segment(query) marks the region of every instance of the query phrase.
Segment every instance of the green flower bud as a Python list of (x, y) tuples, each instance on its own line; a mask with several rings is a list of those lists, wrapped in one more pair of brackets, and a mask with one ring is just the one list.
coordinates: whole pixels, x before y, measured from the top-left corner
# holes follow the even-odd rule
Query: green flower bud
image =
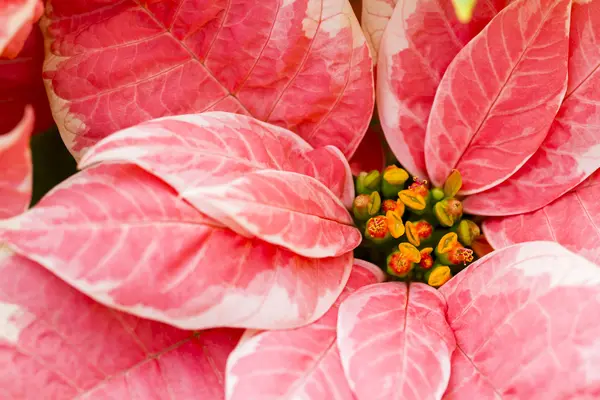
[(462, 216), (463, 210), (462, 204), (459, 200), (452, 198), (440, 201), (434, 205), (434, 214), (439, 222), (442, 226), (449, 227), (453, 226), (455, 222), (459, 220)]
[(380, 189), (381, 179), (381, 174), (376, 170), (368, 172), (361, 172), (357, 178), (356, 183), (356, 190), (358, 194), (369, 194)]
[(380, 196), (378, 192), (374, 192), (369, 195), (363, 194), (359, 195), (354, 199), (352, 211), (355, 218), (359, 221), (365, 221), (374, 216), (379, 212), (381, 205), (381, 200)]
[(431, 191), (431, 195), (433, 200), (437, 202), (443, 199), (444, 199), (445, 195), (443, 190), (439, 188), (433, 188)]
[(459, 224), (457, 230), (458, 238), (460, 242), (467, 246), (471, 246), (471, 245), (476, 238), (481, 235), (481, 230), (477, 224), (470, 220), (463, 219)]

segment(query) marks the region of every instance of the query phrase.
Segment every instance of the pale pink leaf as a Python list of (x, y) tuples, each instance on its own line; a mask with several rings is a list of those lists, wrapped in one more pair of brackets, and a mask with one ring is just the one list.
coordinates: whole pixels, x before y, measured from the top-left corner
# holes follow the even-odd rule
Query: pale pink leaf
[(352, 157), (349, 161), (350, 167), (353, 175), (357, 176), (361, 172), (375, 170), (382, 171), (385, 167), (386, 161), (385, 152), (382, 144), (383, 138), (383, 134), (380, 128), (371, 126), (367, 131), (361, 143)]
[(380, 43), (385, 30), (394, 10), (394, 8), (398, 0), (362, 0), (362, 8), (361, 25), (372, 52), (374, 64), (377, 64), (380, 47)]
[(556, 241), (568, 249), (600, 265), (600, 172), (597, 172), (576, 188), (552, 203), (534, 212), (512, 216), (486, 219), (483, 224), (485, 234), (490, 244), (497, 249), (503, 248), (518, 243), (540, 240)]
[(457, 347), (452, 358), (452, 374), (444, 399), (529, 399), (533, 400), (570, 399), (596, 399), (600, 393), (600, 327), (596, 318), (600, 304), (600, 267), (552, 242), (530, 242), (495, 251), (476, 262), (443, 286), (440, 291), (447, 301), (447, 320), (455, 334)]
[(34, 116), (32, 107), (27, 107), (20, 122), (10, 132), (0, 135), (0, 220), (18, 215), (27, 209), (31, 200), (32, 186), (32, 170), (31, 153), (29, 143), (30, 136), (32, 132), (34, 124)]
[(16, 57), (21, 50), (32, 30), (33, 25), (41, 16), (43, 12), (43, 5), (42, 0), (3, 0), (0, 4), (0, 56), (5, 57), (12, 58)]
[(314, 179), (297, 173), (269, 170), (263, 170), (249, 173), (227, 184), (187, 189), (180, 195), (202, 212), (210, 216), (240, 234), (249, 237), (255, 237), (290, 250), (304, 257), (319, 258), (339, 256), (351, 251), (359, 245), (362, 239), (360, 231), (354, 227), (352, 218), (339, 200), (323, 185)]
[(104, 161), (119, 161), (133, 163), (161, 178), (180, 192), (188, 188), (226, 183), (251, 171), (270, 169), (296, 172), (311, 176), (319, 180), (341, 199), (347, 208), (351, 207), (354, 195), (353, 179), (347, 162), (339, 150), (329, 145), (315, 150), (299, 136), (285, 129), (244, 116), (220, 112), (211, 112), (202, 114), (167, 117), (146, 122), (111, 135), (89, 150), (80, 163), (80, 168)]
[(546, 138), (538, 150), (526, 164), (505, 182), (487, 191), (468, 197), (464, 204), (465, 210), (473, 214), (494, 215), (509, 215), (530, 212), (547, 205), (579, 184), (600, 167), (600, 52), (597, 41), (600, 36), (600, 0), (574, 2), (572, 9), (570, 41), (569, 79), (566, 97)]
[(223, 378), (227, 356), (237, 343), (241, 330), (223, 329), (194, 333), (122, 313), (102, 306), (65, 283), (36, 263), (14, 253), (0, 245), (0, 392), (5, 399), (128, 399), (132, 400), (202, 398), (219, 400), (224, 398)]
[(410, 400), (440, 399), (447, 385), (450, 374), (450, 358), (455, 347), (454, 338), (445, 318), (445, 301), (435, 289), (420, 283), (409, 284), (396, 282), (390, 282), (362, 288), (347, 298), (340, 307), (338, 322), (338, 336), (337, 341), (344, 371), (350, 385), (358, 400), (370, 400), (399, 398)]
[(0, 132), (7, 132), (19, 123), (25, 106), (32, 105), (35, 113), (34, 133), (43, 132), (51, 126), (53, 122), (42, 78), (42, 66), (44, 57), (43, 38), (39, 28), (35, 27), (26, 42), (22, 50), (16, 58), (10, 59), (0, 57), (0, 105)]
[(465, 46), (451, 63), (443, 77), (435, 96), (425, 138), (425, 156), (428, 174), (434, 184), (440, 187), (454, 167), (461, 172), (463, 179), (462, 194), (473, 194), (490, 188), (500, 183), (516, 172), (536, 151), (546, 136), (566, 91), (571, 0), (519, 0), (513, 2), (496, 16), (483, 31)]
[(372, 64), (368, 46), (348, 0), (268, 0), (247, 2), (193, 0), (144, 2), (129, 0), (118, 2), (71, 0), (50, 0), (47, 13), (42, 23), (48, 43), (44, 75), (55, 119), (67, 145), (77, 158), (100, 139), (116, 131), (150, 119), (164, 116), (216, 110), (247, 114), (294, 131), (314, 146), (335, 145), (348, 157), (353, 154), (369, 124), (374, 102)]
[(19, 216), (0, 224), (0, 240), (5, 240), (17, 252), (39, 263), (68, 283), (101, 303), (141, 317), (168, 323), (183, 329), (200, 329), (225, 326), (264, 329), (297, 327), (318, 319), (329, 309), (344, 287), (352, 266), (352, 252), (336, 258), (308, 259), (259, 240), (242, 237), (198, 212), (162, 181), (133, 165), (105, 164), (85, 170), (58, 186), (34, 208)]
[(319, 320), (309, 325), (292, 330), (266, 331), (246, 331), (239, 344), (231, 354), (227, 362), (226, 389), (227, 399), (232, 400), (302, 399), (321, 400), (348, 400), (354, 398), (342, 370), (336, 343), (336, 326), (339, 303), (351, 293), (363, 286), (383, 281), (384, 277), (382, 271), (375, 265), (359, 260), (355, 260), (353, 269), (346, 287), (332, 308)]
[[(427, 123), (437, 89), (445, 71), (457, 54), (506, 4), (508, 0), (482, 0), (478, 2), (472, 20), (467, 24), (458, 23), (451, 0), (399, 0), (391, 17), (391, 21), (382, 37), (379, 56), (377, 98), (380, 119), (390, 147), (402, 165), (413, 174), (422, 177), (427, 176), (424, 153)], [(382, 24), (388, 14), (390, 5), (394, 0), (373, 0), (365, 2), (365, 8), (374, 8), (372, 20)], [(368, 24), (365, 29), (370, 29)]]

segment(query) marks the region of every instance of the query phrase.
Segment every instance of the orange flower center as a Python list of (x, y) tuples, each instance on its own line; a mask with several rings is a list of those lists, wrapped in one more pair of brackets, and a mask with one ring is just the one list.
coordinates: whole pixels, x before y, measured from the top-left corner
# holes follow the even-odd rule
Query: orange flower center
[(461, 263), (464, 265), (473, 261), (474, 257), (473, 254), (473, 250), (469, 249), (459, 246), (458, 246), (452, 250), (449, 255), (449, 259), (455, 264)]
[(377, 216), (370, 219), (367, 224), (367, 230), (370, 236), (374, 238), (378, 238), (382, 239), (385, 238), (388, 231), (387, 224), (387, 220), (385, 216)]
[(397, 201), (388, 199), (389, 200), (384, 200), (384, 202), (382, 204), (382, 209), (383, 213), (387, 213), (387, 211), (395, 211), (398, 205), (397, 206)]
[(388, 265), (390, 269), (391, 269), (399, 275), (406, 274), (410, 269), (412, 262), (406, 258), (402, 252), (396, 252), (390, 257)]
[(430, 269), (433, 265), (434, 263), (433, 258), (430, 254), (426, 254), (420, 253), (422, 254), (421, 257), (420, 266), (425, 269)]
[(426, 239), (430, 237), (433, 231), (433, 229), (432, 225), (425, 221), (420, 221), (416, 223), (416, 229), (418, 236), (422, 239)]
[(427, 183), (429, 183), (425, 180), (422, 180), (417, 177), (414, 177), (414, 183), (413, 183), (408, 187), (408, 191), (409, 190), (424, 197), (426, 197), (428, 193)]

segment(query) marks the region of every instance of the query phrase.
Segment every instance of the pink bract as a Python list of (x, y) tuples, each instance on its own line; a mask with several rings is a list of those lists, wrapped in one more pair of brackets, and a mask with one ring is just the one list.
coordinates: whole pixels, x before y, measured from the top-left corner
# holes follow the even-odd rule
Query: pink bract
[[(42, 0), (0, 0), (0, 104), (0, 170), (0, 396), (12, 399), (114, 398), (118, 399), (189, 398), (241, 400), (287, 399), (338, 400), (587, 399), (600, 398), (600, 199), (600, 49), (600, 0), (479, 0), (470, 23), (458, 23), (451, 0), (363, 0), (362, 31), (348, 0), (48, 0), (39, 30), (34, 24), (43, 12)], [(456, 196), (485, 232), (470, 245), (481, 257), (437, 290), (420, 282), (386, 282), (380, 267), (354, 258), (353, 251), (363, 240), (350, 212), (355, 196), (353, 173), (384, 168), (386, 155), (377, 134), (384, 133), (399, 162), (412, 174), (440, 187), (454, 168), (462, 174), (463, 188)], [(29, 211), (32, 170), (29, 137), (49, 125), (47, 96), (64, 141), (82, 170), (57, 186)], [(379, 61), (377, 99), (382, 132), (369, 124), (374, 104), (373, 61)]]
[[(600, 268), (552, 242), (530, 242), (495, 251), (474, 263), (437, 291), (423, 284), (377, 283), (359, 289), (341, 301), (337, 325), (337, 362), (330, 364), (331, 358), (323, 358), (317, 367), (318, 375), (305, 375), (306, 363), (314, 358), (315, 350), (324, 348), (324, 342), (335, 336), (324, 319), (297, 330), (246, 334), (247, 342), (242, 341), (229, 359), (226, 379), (236, 389), (227, 391), (229, 400), (239, 398), (242, 388), (249, 398), (264, 398), (268, 394), (275, 397), (293, 388), (298, 381), (303, 394), (307, 388), (318, 391), (311, 399), (339, 398), (374, 399), (400, 395), (404, 399), (483, 399), (506, 398), (535, 399), (594, 398), (600, 389), (600, 360), (596, 351), (600, 329), (594, 316), (600, 303)], [(329, 393), (334, 383), (340, 391), (329, 396), (320, 394)], [(328, 374), (319, 374), (324, 365), (329, 366)]]
[(425, 141), (425, 155), (428, 174), (434, 184), (441, 187), (453, 168), (460, 170), (463, 177), (462, 194), (473, 194), (495, 186), (516, 172), (535, 152), (545, 137), (564, 96), (567, 85), (567, 70), (571, 0), (542, 0), (534, 4), (529, 0), (517, 0), (504, 9), (472, 40), (459, 52), (446, 71), (438, 87), (427, 126)]
[[(412, 174), (421, 177), (427, 177), (424, 154), (425, 148), (424, 143), (427, 123), (437, 89), (448, 66), (459, 52), (504, 6), (507, 1), (481, 1), (476, 10), (473, 20), (468, 24), (462, 24), (457, 21), (451, 1), (427, 0), (401, 0), (397, 2), (392, 0), (367, 0), (364, 4), (364, 29), (379, 31), (387, 26), (381, 40), (378, 69), (377, 100), (381, 122), (387, 140), (392, 150), (402, 165)], [(389, 14), (391, 18), (389, 25), (384, 17)], [(393, 15), (389, 12), (393, 9)]]
[(201, 332), (185, 331), (116, 311), (97, 303), (62, 281), (36, 263), (14, 253), (0, 245), (0, 359), (2, 363), (0, 380), (3, 396), (12, 399), (61, 399), (74, 398), (89, 399), (108, 398), (131, 399), (170, 398), (192, 398), (197, 396), (216, 400), (224, 398), (223, 375), (228, 354), (235, 346), (242, 331), (223, 329)]
[(586, 2), (574, 2), (572, 9), (570, 40), (569, 77), (567, 93), (559, 111), (543, 143), (533, 156), (517, 173), (501, 184), (487, 191), (469, 197), (464, 205), (468, 212), (487, 215), (508, 215), (533, 211), (548, 204), (570, 190), (591, 175), (600, 165), (600, 108), (598, 104), (600, 89), (600, 53), (596, 41), (600, 34), (600, 1), (595, 0)]
[(373, 54), (373, 61), (376, 66), (377, 65), (381, 39), (384, 33), (388, 23), (393, 13), (394, 8), (398, 0), (362, 0), (361, 25)]
[(268, 329), (296, 327), (317, 319), (326, 312), (342, 290), (348, 278), (352, 264), (352, 252), (337, 257), (316, 259), (302, 257), (254, 238), (242, 237), (194, 209), (162, 181), (135, 166), (115, 164), (104, 164), (83, 171), (58, 186), (35, 207), (26, 213), (0, 224), (0, 240), (5, 241), (17, 252), (39, 263), (70, 284), (101, 303), (142, 317), (164, 322), (185, 329), (200, 329), (225, 326)]
[(390, 399), (396, 397), (404, 399), (426, 399), (441, 398), (450, 377), (450, 357), (455, 348), (455, 341), (451, 330), (445, 320), (445, 303), (443, 298), (435, 289), (423, 284), (410, 284), (390, 282), (363, 288), (350, 296), (340, 307), (338, 323), (338, 344), (344, 372), (358, 400)]
[[(536, 239), (557, 240), (568, 248), (587, 257), (600, 249), (600, 235), (582, 234), (580, 227), (565, 220), (548, 222), (536, 219), (541, 225), (529, 226), (530, 215), (566, 195), (600, 167), (600, 134), (597, 101), (600, 54), (595, 41), (600, 34), (600, 1), (530, 1), (478, 2), (472, 22), (466, 25), (432, 23), (437, 17), (450, 22), (454, 17), (449, 0), (445, 15), (438, 1), (421, 0), (414, 2), (398, 1), (382, 39), (379, 57), (377, 96), (382, 126), (392, 150), (407, 170), (440, 186), (454, 167), (461, 172), (464, 184), (461, 193), (465, 212), (483, 216), (519, 216), (507, 219), (502, 228), (495, 222), (494, 229), (488, 229), (496, 246)], [(383, 11), (383, 2), (365, 1), (365, 8), (378, 4)], [(446, 35), (438, 34), (431, 26), (445, 27)], [(527, 228), (517, 232), (519, 224), (527, 220)], [(553, 225), (554, 237), (545, 230), (547, 225)], [(578, 215), (583, 221), (594, 220), (585, 215)], [(579, 212), (587, 207), (574, 206)]]
[[(331, 146), (316, 150), (290, 131), (243, 116), (218, 112), (157, 119), (111, 135), (89, 151), (80, 164), (85, 166), (100, 162), (113, 161), (132, 162), (163, 179), (177, 190), (180, 195), (199, 210), (244, 236), (255, 237), (286, 248), (300, 255), (317, 258), (338, 256), (351, 250), (360, 243), (361, 237), (344, 205), (350, 207), (353, 196), (353, 183), (349, 167), (342, 154)], [(169, 147), (169, 153), (165, 154), (165, 146)], [(345, 201), (343, 205), (335, 194)]]
[(27, 106), (21, 120), (10, 132), (0, 135), (0, 220), (15, 216), (21, 213), (27, 209), (31, 200), (32, 186), (32, 173), (31, 154), (29, 146), (29, 139), (33, 129), (34, 123), (33, 109)]
[[(347, 207), (351, 206), (354, 195), (354, 184), (348, 164), (340, 151), (331, 146), (315, 150), (300, 137), (285, 129), (258, 121), (250, 117), (220, 112), (210, 112), (201, 114), (161, 118), (112, 134), (89, 151), (79, 164), (82, 168), (99, 162), (118, 161), (133, 163), (164, 180), (181, 193), (200, 186), (211, 186), (227, 183), (250, 172), (268, 169), (294, 172), (312, 176), (329, 188)], [(166, 146), (170, 151), (165, 153)]]
[(115, 131), (154, 118), (169, 115), (216, 110), (248, 114), (294, 131), (314, 146), (335, 145), (348, 157), (355, 151), (369, 123), (374, 100), (371, 57), (365, 39), (347, 0), (309, 0), (240, 2), (186, 0), (178, 2), (92, 2), (81, 0), (50, 0), (42, 24), (49, 43), (44, 76), (55, 119), (65, 141), (74, 155), (79, 157), (97, 141)]
[(447, 320), (456, 337), (457, 349), (453, 354), (451, 379), (444, 398), (451, 399), (478, 398), (519, 398), (534, 399), (595, 398), (600, 392), (600, 377), (597, 373), (600, 363), (597, 352), (600, 330), (595, 317), (600, 301), (600, 268), (554, 243), (546, 242), (530, 242), (509, 247), (495, 252), (478, 261), (439, 290), (447, 302)]
[(360, 232), (354, 227), (352, 218), (339, 200), (323, 185), (308, 176), (287, 172), (266, 170), (249, 173), (224, 185), (192, 189), (180, 194), (199, 210), (217, 220), (243, 236), (254, 236), (268, 242), (290, 250), (299, 255), (316, 258), (340, 256), (354, 249), (362, 239)]
[(500, 248), (523, 242), (534, 240), (549, 240), (558, 242), (570, 250), (579, 254), (600, 265), (600, 254), (598, 250), (600, 243), (600, 199), (598, 195), (600, 188), (600, 172), (597, 172), (576, 188), (550, 204), (534, 212), (501, 218), (488, 218), (483, 225), (483, 230), (488, 240), (493, 247)]
[[(81, 165), (96, 164), (59, 185), (32, 210), (0, 225), (0, 238), (21, 254), (41, 264), (72, 285), (101, 303), (147, 318), (169, 323), (183, 329), (201, 329), (225, 326), (267, 329), (296, 327), (318, 319), (329, 309), (345, 285), (352, 265), (352, 251), (361, 241), (360, 232), (353, 226), (351, 217), (337, 196), (318, 180), (334, 179), (329, 186), (344, 188), (352, 182), (349, 166), (339, 151), (327, 147), (316, 150), (291, 132), (244, 116), (217, 112), (204, 115), (187, 115), (153, 120), (112, 135), (89, 152)], [(312, 172), (315, 178), (295, 172)]]
[(380, 269), (374, 265), (361, 260), (355, 260), (353, 269), (346, 287), (336, 302), (326, 314), (313, 324), (292, 330), (274, 331), (247, 331), (236, 348), (228, 359), (226, 377), (227, 391), (227, 399), (256, 400), (271, 398), (289, 399), (294, 398), (344, 400), (352, 399), (353, 395), (344, 376), (336, 343), (336, 326), (339, 304), (349, 295), (360, 287), (382, 281), (384, 277)]

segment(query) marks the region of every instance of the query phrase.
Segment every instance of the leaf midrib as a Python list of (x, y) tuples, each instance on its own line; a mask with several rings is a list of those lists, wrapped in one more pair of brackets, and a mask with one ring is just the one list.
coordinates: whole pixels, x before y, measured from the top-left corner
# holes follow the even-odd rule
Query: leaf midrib
[[(454, 164), (455, 169), (457, 165), (462, 158), (466, 151), (470, 148), (472, 143), (479, 133), (482, 127), (488, 119), (489, 115), (495, 107), (500, 97), (504, 91), (515, 71), (522, 61), (532, 44), (538, 37), (542, 29), (559, 2), (564, 0), (556, 0), (542, 19), (542, 21), (536, 31), (528, 42), (524, 49), (524, 50), (515, 63), (501, 87), (490, 105), (481, 121), (473, 132), (467, 144), (464, 148)], [(502, 29), (503, 36), (504, 38), (504, 29)], [(541, 2), (540, 7), (541, 9)]]

